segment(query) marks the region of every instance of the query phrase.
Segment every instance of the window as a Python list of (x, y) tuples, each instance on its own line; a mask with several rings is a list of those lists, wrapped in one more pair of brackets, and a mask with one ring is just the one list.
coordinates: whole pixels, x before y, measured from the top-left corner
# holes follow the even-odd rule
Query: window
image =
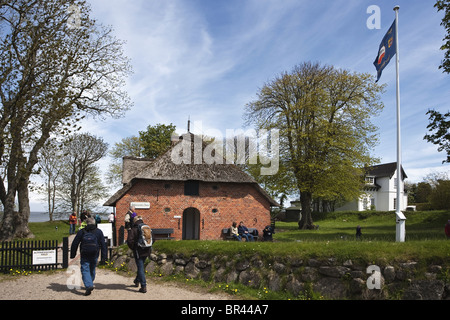
[(198, 196), (199, 194), (199, 181), (195, 180), (189, 180), (185, 182), (184, 189), (184, 195), (191, 196)]
[(374, 184), (374, 179), (376, 179), (372, 176), (369, 176), (365, 177), (365, 183), (368, 184)]
[(368, 200), (369, 199), (365, 198), (363, 200), (363, 210), (368, 210)]

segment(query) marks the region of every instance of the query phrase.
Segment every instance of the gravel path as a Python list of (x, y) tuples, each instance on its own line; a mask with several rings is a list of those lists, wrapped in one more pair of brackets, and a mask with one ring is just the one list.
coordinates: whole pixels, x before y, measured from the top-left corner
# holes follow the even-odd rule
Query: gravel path
[(184, 288), (180, 285), (172, 283), (163, 283), (147, 278), (147, 293), (140, 293), (137, 288), (133, 286), (133, 277), (125, 276), (110, 270), (97, 268), (97, 274), (94, 282), (95, 289), (90, 296), (84, 296), (85, 291), (82, 283), (80, 288), (71, 288), (67, 286), (75, 283), (72, 281), (76, 276), (75, 272), (58, 271), (41, 274), (34, 274), (26, 276), (17, 276), (17, 278), (5, 277), (0, 281), (0, 300), (144, 300), (223, 300), (230, 299), (229, 295), (217, 293), (212, 294), (205, 291), (200, 288)]
[(106, 269), (97, 268), (94, 284), (95, 289), (90, 296), (84, 296), (84, 288), (79, 267), (79, 255), (69, 262), (69, 266), (68, 270), (50, 271), (39, 274), (23, 275), (15, 277), (9, 276), (0, 276), (0, 300), (227, 300), (232, 298), (224, 293), (209, 293), (205, 289), (173, 283), (169, 283), (156, 280), (147, 277), (147, 293), (140, 293), (133, 283), (134, 277), (128, 276)]

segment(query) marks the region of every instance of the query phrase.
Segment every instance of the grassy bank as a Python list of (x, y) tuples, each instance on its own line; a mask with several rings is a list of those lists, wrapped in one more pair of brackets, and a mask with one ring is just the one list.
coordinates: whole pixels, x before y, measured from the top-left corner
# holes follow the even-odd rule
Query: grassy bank
[[(391, 212), (337, 212), (317, 215), (314, 222), (319, 225), (319, 230), (298, 230), (297, 223), (277, 222), (274, 242), (257, 242), (251, 243), (228, 241), (184, 241), (180, 242), (166, 241), (159, 241), (155, 243), (155, 250), (168, 253), (199, 254), (214, 255), (218, 252), (224, 255), (232, 256), (240, 254), (246, 256), (257, 253), (262, 257), (277, 257), (281, 258), (292, 256), (307, 258), (324, 258), (332, 256), (340, 260), (368, 261), (373, 263), (382, 265), (388, 261), (392, 262), (419, 259), (426, 263), (440, 263), (450, 260), (450, 240), (446, 240), (444, 232), (444, 225), (450, 217), (450, 211), (432, 211), (428, 212), (410, 212), (406, 214), (406, 242), (402, 243), (395, 242), (395, 214)], [(363, 235), (360, 241), (355, 239), (356, 225), (361, 225)]]
[[(257, 253), (261, 255), (270, 257), (274, 256), (281, 257), (296, 256), (317, 258), (333, 256), (339, 259), (360, 259), (382, 264), (383, 260), (407, 260), (419, 257), (428, 261), (440, 261), (450, 259), (450, 240), (446, 240), (444, 232), (444, 225), (450, 217), (450, 211), (427, 211), (423, 212), (406, 212), (406, 243), (395, 243), (395, 214), (391, 212), (337, 212), (315, 215), (314, 220), (319, 226), (319, 230), (298, 230), (297, 223), (277, 222), (274, 242), (267, 243), (263, 242), (250, 243), (229, 241), (156, 241), (155, 250), (168, 253), (201, 254), (214, 255), (218, 253), (231, 256), (239, 254), (246, 255)], [(67, 221), (29, 223), (29, 227), (38, 240), (62, 240), (62, 238), (69, 235), (69, 226)], [(361, 225), (363, 234), (361, 242), (355, 239), (356, 225)]]

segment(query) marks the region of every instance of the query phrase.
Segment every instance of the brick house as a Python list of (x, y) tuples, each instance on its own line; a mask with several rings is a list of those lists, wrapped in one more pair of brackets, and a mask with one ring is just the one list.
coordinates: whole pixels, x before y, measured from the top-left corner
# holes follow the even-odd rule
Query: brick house
[[(124, 217), (130, 205), (135, 205), (137, 214), (143, 216), (145, 222), (153, 228), (173, 228), (174, 232), (171, 236), (178, 240), (215, 240), (222, 239), (222, 229), (230, 227), (233, 221), (239, 222), (243, 221), (247, 227), (258, 229), (260, 234), (265, 226), (270, 224), (270, 207), (278, 205), (252, 178), (235, 165), (231, 164), (206, 164), (203, 160), (200, 165), (194, 162), (175, 164), (171, 157), (174, 147), (183, 141), (184, 134), (167, 152), (154, 160), (127, 157), (123, 158), (123, 172), (122, 176), (123, 188), (116, 192), (103, 206), (114, 206), (116, 215), (117, 228), (123, 225)], [(202, 143), (202, 152), (207, 145)]]

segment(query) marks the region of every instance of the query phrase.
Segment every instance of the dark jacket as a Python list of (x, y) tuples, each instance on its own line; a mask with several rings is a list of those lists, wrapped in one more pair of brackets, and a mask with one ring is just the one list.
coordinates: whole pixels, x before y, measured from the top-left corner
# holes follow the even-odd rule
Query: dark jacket
[(139, 220), (134, 223), (134, 224), (132, 228), (128, 233), (127, 244), (130, 249), (134, 251), (135, 257), (140, 258), (147, 257), (149, 256), (151, 252), (151, 248), (141, 248), (138, 244), (139, 231), (138, 229), (141, 224), (143, 224), (143, 220)]
[[(97, 252), (96, 257), (97, 259), (101, 250), (101, 261), (106, 261), (107, 257), (107, 249), (106, 244), (102, 230), (98, 229), (95, 225), (87, 225), (86, 227), (78, 231), (72, 243), (71, 248), (70, 258), (72, 259), (75, 258), (78, 247), (80, 244), (82, 240), (83, 236), (86, 232), (91, 232), (95, 234), (97, 238), (99, 251)], [(81, 252), (81, 256), (84, 257), (82, 253)], [(82, 245), (80, 249), (82, 251)]]
[(243, 226), (239, 225), (238, 229), (238, 233), (241, 235), (247, 233), (248, 235), (249, 231), (248, 233), (248, 228), (245, 226)]

